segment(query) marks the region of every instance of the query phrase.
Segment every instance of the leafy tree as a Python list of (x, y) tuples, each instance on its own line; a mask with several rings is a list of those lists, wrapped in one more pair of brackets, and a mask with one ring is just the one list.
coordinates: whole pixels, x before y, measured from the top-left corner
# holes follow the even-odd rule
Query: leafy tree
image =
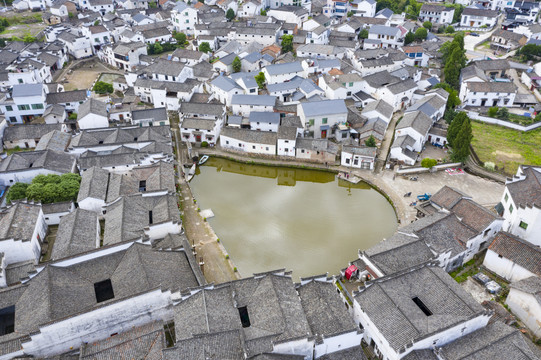
[(69, 120), (77, 120), (77, 113), (71, 113), (68, 117)]
[(441, 88), (443, 89), (449, 94), (446, 106), (446, 110), (453, 109), (457, 106), (460, 105), (461, 102), (458, 95), (458, 91), (452, 88), (449, 84), (445, 83), (440, 83), (436, 85), (435, 84), (434, 88)]
[(369, 135), (371, 136), (366, 140), (365, 141), (365, 145), (369, 147), (376, 147), (376, 141), (373, 135)]
[(76, 200), (79, 190), (80, 185), (78, 181), (74, 180), (66, 180), (68, 181), (63, 181), (59, 184), (57, 186), (63, 200), (64, 201), (72, 200)]
[(240, 72), (242, 66), (240, 58), (238, 56), (233, 60), (232, 64), (232, 68), (234, 73)]
[(461, 69), (463, 68), (462, 61), (462, 56), (463, 50), (459, 48), (455, 48), (455, 49), (451, 54), (446, 63), (444, 69), (445, 82), (447, 82), (453, 89), (458, 90), (460, 89), (459, 81)]
[(231, 8), (229, 8), (226, 13), (226, 17), (228, 21), (232, 21), (235, 17), (236, 15), (233, 9)]
[(408, 0), (408, 4), (405, 8), (406, 16), (411, 19), (416, 20), (418, 18), (422, 4), (414, 0)]
[(464, 162), (470, 154), (470, 147), (471, 141), (473, 137), (470, 119), (466, 116), (456, 137), (454, 141), (454, 145), (452, 149), (451, 157), (453, 161), (457, 161)]
[(487, 113), (489, 117), (496, 117), (498, 112), (498, 107), (490, 107)]
[(17, 182), (9, 188), (9, 190), (6, 196), (6, 201), (7, 203), (11, 203), (12, 201), (26, 198), (26, 192), (29, 185), (29, 184)]
[(182, 45), (186, 43), (186, 40), (187, 38), (185, 34), (181, 32), (175, 32), (174, 35), (174, 37), (178, 44)]
[(426, 21), (423, 23), (423, 27), (427, 29), (428, 30), (432, 30), (432, 26), (433, 26), (431, 22), (430, 21)]
[(26, 34), (23, 38), (23, 42), (26, 43), (31, 43), (36, 42), (36, 37), (33, 36), (29, 34)]
[(281, 46), (282, 48), (282, 53), (292, 52), (293, 50), (293, 35), (284, 35), (282, 38)]
[(261, 9), (260, 11), (260, 15), (263, 16), (267, 16), (267, 11), (265, 9)]
[(211, 48), (208, 42), (202, 42), (199, 46), (199, 51), (206, 53), (210, 52), (211, 50)]
[(112, 84), (107, 83), (102, 81), (97, 81), (92, 90), (98, 94), (102, 94), (113, 93), (114, 90)]
[(521, 56), (521, 57), (523, 61), (527, 61), (535, 59), (541, 56), (541, 46), (533, 44), (527, 44), (517, 50), (516, 54)]
[(263, 72), (259, 72), (259, 74), (254, 77), (256, 82), (257, 82), (259, 89), (264, 89), (265, 79), (266, 81), (265, 76)]
[(149, 2), (149, 8), (157, 8), (157, 3), (153, 1), (151, 2)]
[(412, 32), (408, 32), (405, 37), (405, 45), (407, 45), (411, 43), (415, 40), (415, 36)]
[(61, 179), (60, 175), (55, 174), (51, 174), (45, 175), (41, 174), (36, 176), (36, 177), (32, 179), (32, 184), (41, 184), (43, 185), (53, 183), (58, 183), (62, 180)]
[(100, 24), (99, 20), (97, 20), (94, 22), (94, 26), (98, 26)]
[(445, 28), (445, 33), (449, 33), (448, 34), (456, 32), (455, 31), (455, 30), (453, 26), (450, 25)]
[(154, 52), (155, 54), (159, 54), (163, 52), (163, 48), (161, 44), (159, 43), (155, 43), (154, 46)]
[(436, 165), (437, 165), (437, 160), (429, 158), (423, 158), (421, 162), (421, 166), (425, 168), (431, 168)]
[(444, 114), (444, 120), (445, 120), (447, 124), (451, 124), (451, 123), (454, 118), (458, 113), (455, 111), (451, 109), (446, 109), (445, 113)]
[(9, 19), (3, 18), (0, 21), (1, 25), (4, 27), (9, 27), (10, 25), (9, 21), (7, 20)]
[(358, 38), (361, 39), (367, 39), (369, 35), (369, 31), (366, 29), (362, 29), (359, 33)]
[(70, 20), (71, 19), (75, 17), (75, 16), (72, 12), (68, 12), (68, 16)]
[(60, 175), (60, 182), (71, 181), (75, 181), (79, 183), (81, 182), (81, 177), (79, 174), (73, 173), (67, 173)]
[(507, 108), (499, 108), (497, 111), (496, 117), (503, 120), (509, 120), (509, 112)]
[(450, 5), (451, 4), (446, 4), (446, 6), (454, 7), (455, 10), (452, 23), (458, 23), (460, 22), (462, 13), (464, 9), (464, 6), (460, 4), (456, 4)]
[(37, 201), (41, 201), (44, 197), (44, 185), (42, 184), (37, 183), (35, 184), (30, 184), (27, 189), (26, 193), (27, 199)]
[(426, 39), (428, 35), (428, 32), (426, 28), (418, 28), (416, 31), (414, 36), (416, 41), (421, 41)]
[(350, 17), (354, 15), (353, 11), (348, 11), (347, 13), (347, 17)]
[(462, 125), (467, 118), (467, 116), (465, 112), (460, 112), (455, 116), (450, 125), (447, 132), (447, 139), (450, 145), (450, 146), (454, 148), (455, 144), (455, 140), (462, 126)]
[(0, 48), (2, 48), (6, 46), (6, 42), (5, 39), (1, 38), (0, 39)]

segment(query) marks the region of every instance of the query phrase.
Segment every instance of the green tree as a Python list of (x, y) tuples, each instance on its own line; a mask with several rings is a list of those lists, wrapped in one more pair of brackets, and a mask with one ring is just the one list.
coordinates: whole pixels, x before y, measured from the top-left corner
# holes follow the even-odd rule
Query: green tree
[(78, 181), (74, 180), (66, 180), (68, 181), (63, 181), (59, 184), (57, 185), (60, 193), (60, 195), (63, 200), (63, 201), (76, 200), (79, 190), (80, 185)]
[(35, 184), (30, 184), (27, 189), (26, 193), (27, 199), (37, 201), (41, 201), (44, 197), (44, 184), (37, 183)]
[(414, 0), (408, 0), (408, 4), (405, 8), (406, 16), (411, 19), (416, 20), (418, 18), (422, 4)]
[(5, 39), (1, 38), (0, 39), (0, 48), (4, 48), (6, 45), (6, 43)]
[(293, 50), (293, 35), (284, 35), (282, 38), (281, 46), (282, 48), (281, 52), (284, 54), (285, 53), (294, 51)]
[(467, 116), (465, 112), (460, 112), (452, 120), (447, 132), (447, 139), (450, 145), (450, 146), (454, 148), (455, 142), (455, 140), (465, 120), (466, 122)]
[(60, 183), (61, 179), (61, 176), (56, 174), (50, 174), (46, 175), (40, 174), (33, 178), (31, 183), (34, 184), (41, 184), (43, 185), (51, 183)]
[(471, 141), (473, 137), (470, 119), (466, 116), (456, 137), (454, 141), (454, 145), (452, 149), (451, 157), (453, 161), (462, 162), (466, 160), (470, 153), (470, 147)]
[(456, 47), (450, 56), (447, 61), (445, 65), (444, 70), (445, 82), (449, 84), (453, 89), (457, 90), (461, 89), (460, 88), (459, 80), (462, 67), (461, 62), (462, 49)]
[(4, 27), (9, 27), (10, 25), (9, 21), (7, 20), (9, 19), (3, 18), (0, 21), (1, 25)]
[(68, 12), (68, 17), (69, 19), (73, 19), (75, 16), (72, 12)]
[(257, 82), (259, 89), (263, 89), (264, 88), (265, 80), (266, 82), (265, 76), (263, 72), (259, 72), (259, 74), (254, 77), (256, 82)]
[(415, 36), (412, 32), (408, 32), (405, 37), (404, 42), (405, 40), (405, 45), (407, 45), (411, 43), (415, 40)]
[(206, 53), (210, 52), (211, 50), (211, 48), (208, 42), (202, 42), (199, 46), (199, 51)]
[(429, 158), (423, 158), (421, 162), (421, 166), (425, 168), (431, 168), (436, 165), (437, 165), (437, 160)]
[(181, 45), (185, 44), (187, 38), (185, 34), (181, 32), (175, 32), (174, 35), (174, 37), (178, 44)]
[(432, 30), (432, 26), (433, 26), (431, 22), (430, 21), (426, 21), (423, 23), (423, 27), (427, 29), (428, 30)]
[(11, 203), (13, 201), (22, 199), (26, 198), (26, 192), (29, 185), (29, 184), (17, 182), (9, 188), (8, 192), (6, 196), (6, 201), (7, 203)]
[(113, 93), (114, 90), (112, 84), (107, 83), (102, 81), (97, 81), (92, 90), (98, 94), (102, 94)]
[(231, 8), (229, 8), (226, 13), (226, 17), (228, 21), (232, 21), (235, 17), (236, 15), (233, 9)]
[(455, 30), (453, 26), (450, 25), (445, 28), (445, 33), (449, 33), (448, 34), (456, 32), (455, 31)]
[(447, 92), (449, 94), (446, 106), (446, 110), (454, 109), (457, 106), (461, 103), (460, 99), (458, 95), (458, 91), (452, 88), (449, 84), (445, 83), (440, 83), (436, 85), (435, 84), (434, 88), (441, 88)]
[(507, 108), (499, 108), (497, 112), (496, 117), (503, 120), (509, 120), (509, 112)]
[(348, 16), (346, 17), (350, 17), (354, 15), (353, 11), (348, 11), (346, 15)]
[(60, 175), (60, 182), (73, 181), (75, 181), (79, 183), (81, 182), (81, 177), (79, 174), (73, 173), (67, 173)]
[(238, 56), (233, 60), (232, 64), (232, 68), (234, 73), (240, 72), (242, 66), (240, 58)]
[(416, 41), (421, 41), (426, 39), (428, 35), (428, 32), (426, 28), (418, 28), (416, 31), (414, 36)]
[(29, 34), (26, 34), (23, 38), (23, 42), (26, 43), (31, 43), (36, 42), (36, 37), (33, 36)]
[(358, 38), (361, 39), (367, 39), (369, 35), (369, 31), (366, 29), (362, 29), (359, 33)]
[(490, 107), (488, 110), (487, 115), (490, 117), (496, 117), (498, 112), (498, 107)]
[(70, 115), (69, 113), (68, 119), (71, 120), (77, 120), (77, 113), (71, 113)]
[(267, 12), (266, 9), (261, 9), (260, 11), (260, 15), (263, 16), (267, 16)]
[(151, 2), (149, 2), (149, 8), (157, 8), (157, 3), (153, 1)]
[(456, 4), (452, 5), (446, 4), (446, 6), (454, 7), (455, 10), (452, 23), (458, 23), (460, 22), (462, 13), (464, 9), (464, 6), (460, 4)]
[(365, 141), (365, 145), (369, 147), (376, 147), (376, 141), (373, 135), (369, 135), (371, 136), (366, 140)]
[(161, 44), (159, 43), (155, 43), (154, 46), (154, 54), (159, 54), (163, 52), (163, 48)]
[(97, 26), (101, 23), (99, 22), (101, 21), (97, 20), (94, 22), (94, 26)]

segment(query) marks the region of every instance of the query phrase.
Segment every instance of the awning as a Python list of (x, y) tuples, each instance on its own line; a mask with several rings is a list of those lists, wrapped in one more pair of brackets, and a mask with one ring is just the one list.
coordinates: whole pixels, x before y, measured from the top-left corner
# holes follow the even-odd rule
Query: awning
[(348, 279), (349, 280), (352, 276), (358, 269), (355, 265), (351, 265), (346, 269), (345, 273), (346, 279)]
[(325, 130), (329, 130), (329, 125), (322, 125), (324, 126), (320, 126), (320, 130), (323, 130), (321, 131)]

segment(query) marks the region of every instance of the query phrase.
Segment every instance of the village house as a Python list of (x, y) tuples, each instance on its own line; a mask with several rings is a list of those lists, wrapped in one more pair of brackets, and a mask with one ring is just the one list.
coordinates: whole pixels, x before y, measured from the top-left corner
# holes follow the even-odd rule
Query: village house
[(394, 27), (378, 25), (374, 25), (370, 27), (368, 39), (376, 42), (378, 48), (401, 48), (404, 44), (404, 37), (407, 32), (398, 27)]
[(499, 207), (500, 214), (505, 220), (502, 229), (527, 241), (537, 246), (541, 246), (541, 205), (540, 201), (541, 197), (541, 168), (532, 166), (519, 166), (517, 173), (513, 178), (508, 179)]
[(231, 99), (231, 107), (234, 114), (239, 114), (243, 116), (248, 116), (252, 111), (259, 112), (273, 112), (275, 104), (277, 99), (275, 96), (265, 95), (249, 95), (240, 94), (236, 95), (233, 95)]
[(491, 48), (496, 50), (511, 51), (523, 46), (527, 43), (528, 39), (525, 35), (519, 34), (507, 30), (499, 29), (492, 33), (491, 38)]
[(136, 66), (141, 64), (140, 56), (147, 55), (147, 45), (140, 41), (136, 42), (123, 43), (103, 47), (102, 52), (97, 52), (100, 59), (111, 65), (123, 70), (133, 71)]
[(49, 105), (46, 107), (44, 112), (42, 116), (46, 124), (54, 124), (63, 123), (65, 122), (67, 117), (65, 109), (62, 105), (54, 104), (53, 105)]
[(269, 132), (261, 131), (230, 127), (224, 127), (221, 132), (220, 139), (220, 146), (225, 149), (257, 154), (268, 155), (276, 155), (277, 136), (277, 132)]
[(376, 147), (357, 146), (349, 145), (343, 145), (341, 153), (341, 165), (343, 166), (362, 169), (373, 170), (375, 165), (375, 160), (377, 151)]
[(140, 127), (165, 126), (169, 127), (169, 120), (166, 109), (162, 107), (163, 108), (158, 108), (139, 110), (133, 110), (132, 113), (131, 120), (132, 124)]
[(348, 112), (344, 102), (344, 100), (320, 100), (322, 101), (317, 101), (301, 103), (298, 106), (297, 111), (306, 132), (312, 133), (315, 139), (324, 139), (331, 135), (331, 127), (336, 124), (345, 124)]
[(65, 108), (68, 115), (79, 112), (79, 106), (88, 99), (88, 90), (74, 90), (72, 91), (67, 91), (48, 93), (45, 102), (49, 105), (60, 105)]
[(107, 104), (99, 100), (92, 98), (88, 98), (84, 103), (80, 105), (77, 115), (77, 124), (79, 128), (85, 130), (85, 129), (102, 128), (109, 126)]
[(5, 149), (12, 149), (17, 148), (24, 149), (35, 148), (42, 137), (46, 134), (52, 131), (57, 130), (67, 131), (66, 125), (60, 124), (26, 124), (24, 125), (9, 126), (4, 130), (3, 141), (3, 145)]
[(70, 213), (75, 210), (75, 205), (73, 201), (64, 201), (62, 202), (58, 202), (46, 204), (42, 204), (42, 209), (44, 216), (45, 221), (48, 226), (54, 225), (58, 225), (62, 217)]
[(265, 67), (262, 71), (265, 75), (265, 79), (267, 84), (273, 84), (282, 83), (290, 80), (298, 76), (302, 78), (306, 78), (307, 76), (305, 70), (302, 65), (298, 60), (297, 62), (278, 64), (270, 65)]
[(350, 3), (351, 9), (351, 11), (353, 11), (354, 16), (363, 17), (369, 17), (371, 18), (375, 16), (376, 12), (376, 1), (374, 0), (355, 0)]
[(419, 16), (418, 20), (422, 22), (428, 21), (435, 25), (443, 25), (452, 24), (455, 11), (454, 7), (447, 7), (442, 5), (432, 4), (423, 4), (421, 7)]
[(460, 27), (471, 29), (479, 29), (483, 28), (492, 29), (496, 24), (498, 20), (499, 15), (498, 11), (481, 9), (470, 7), (466, 7), (463, 11), (461, 15)]
[(326, 139), (297, 138), (296, 142), (295, 157), (301, 160), (333, 164), (336, 160), (339, 153), (339, 146), (333, 142)]
[(352, 98), (352, 95), (364, 89), (364, 85), (362, 77), (356, 73), (350, 73), (348, 74), (340, 74), (335, 76), (325, 75), (319, 77), (319, 85), (328, 99), (347, 99)]
[(100, 228), (97, 213), (79, 208), (66, 215), (61, 218), (56, 237), (51, 255), (51, 260), (56, 260), (76, 255), (96, 249), (100, 246)]
[(180, 112), (181, 110), (180, 131), (182, 140), (197, 144), (205, 142), (211, 145), (215, 145), (219, 136), (224, 123), (225, 113), (225, 107), (221, 104), (196, 103), (190, 102), (188, 103), (181, 103)]
[(5, 116), (6, 119), (12, 124), (16, 123), (20, 124), (28, 122), (37, 117), (41, 116), (45, 112), (46, 96), (47, 96), (45, 87), (41, 84), (20, 84), (18, 85), (13, 85), (12, 90), (6, 94), (0, 101), (0, 109)]
[(510, 290), (505, 302), (511, 312), (515, 315), (533, 332), (534, 336), (541, 336), (541, 328), (540, 324), (541, 320), (541, 303), (540, 299), (541, 291), (541, 278), (537, 276), (535, 277), (530, 277), (514, 282), (509, 285)]
[(244, 91), (235, 81), (228, 77), (221, 75), (213, 79), (210, 83), (210, 89), (216, 98), (222, 103), (228, 106), (231, 106), (231, 100), (234, 95), (244, 94)]
[(281, 118), (279, 113), (275, 112), (254, 112), (249, 113), (249, 122), (251, 130), (263, 131), (278, 132), (278, 126), (279, 128)]
[(513, 105), (517, 92), (517, 88), (515, 84), (511, 82), (466, 82), (463, 87), (464, 91), (460, 93), (460, 97), (464, 105), (480, 107), (491, 107), (495, 106), (502, 107), (508, 107)]

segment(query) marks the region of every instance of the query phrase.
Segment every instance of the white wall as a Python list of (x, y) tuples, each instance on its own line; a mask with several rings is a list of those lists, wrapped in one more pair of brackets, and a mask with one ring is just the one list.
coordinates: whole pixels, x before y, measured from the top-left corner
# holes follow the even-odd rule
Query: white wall
[(528, 270), (508, 259), (504, 257), (501, 257), (495, 252), (488, 248), (483, 264), (486, 268), (511, 282), (515, 282), (536, 275)]
[(251, 143), (224, 136), (223, 133), (220, 137), (220, 146), (224, 148), (239, 151), (243, 151), (249, 153), (261, 154), (266, 155), (276, 155), (276, 145)]
[(280, 156), (290, 156), (295, 157), (295, 150), (296, 140), (292, 140), (278, 139), (277, 144), (278, 149), (277, 150), (277, 154)]
[(79, 202), (78, 203), (79, 207), (85, 210), (92, 211), (98, 214), (98, 215), (102, 215), (103, 213), (103, 208), (105, 205), (105, 201), (99, 199), (88, 197), (83, 200)]
[(511, 288), (506, 300), (506, 303), (513, 314), (517, 316), (534, 334), (537, 337), (541, 337), (541, 306), (537, 299), (531, 294), (526, 293), (514, 288)]

